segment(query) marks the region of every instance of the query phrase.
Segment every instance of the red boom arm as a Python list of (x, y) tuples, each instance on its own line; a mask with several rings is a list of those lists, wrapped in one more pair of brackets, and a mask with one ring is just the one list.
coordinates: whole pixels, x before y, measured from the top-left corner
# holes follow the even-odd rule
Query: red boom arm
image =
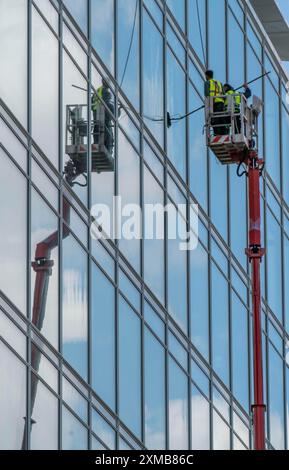
[(265, 415), (266, 407), (264, 403), (263, 390), (262, 342), (261, 300), (260, 273), (260, 264), (266, 251), (261, 246), (261, 222), (260, 199), (260, 177), (262, 173), (263, 163), (255, 151), (250, 151), (247, 162), (248, 167), (249, 193), (249, 248), (245, 251), (252, 266), (252, 295), (253, 317), (253, 338), (254, 370), (254, 403), (252, 407), (254, 432), (254, 446), (255, 450), (265, 450)]

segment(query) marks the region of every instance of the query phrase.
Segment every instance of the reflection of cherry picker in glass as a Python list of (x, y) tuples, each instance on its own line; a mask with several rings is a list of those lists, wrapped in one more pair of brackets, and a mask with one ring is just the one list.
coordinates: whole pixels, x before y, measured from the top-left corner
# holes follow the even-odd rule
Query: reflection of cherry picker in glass
[[(40, 332), (44, 324), (49, 283), (49, 279), (52, 273), (54, 263), (51, 257), (52, 250), (58, 247), (60, 236), (64, 239), (68, 237), (70, 232), (69, 228), (70, 218), (70, 203), (67, 197), (63, 196), (62, 207), (63, 216), (62, 233), (58, 230), (37, 244), (35, 254), (35, 259), (31, 264), (36, 276), (35, 280), (32, 317), (32, 322)], [(66, 153), (69, 158), (64, 170), (64, 178), (71, 188), (75, 184), (82, 185), (76, 181), (78, 177), (84, 176), (87, 181), (88, 153), (88, 124), (84, 117), (87, 107), (83, 105), (68, 105), (66, 115)], [(109, 120), (105, 116), (106, 111), (103, 104), (99, 103), (95, 115), (95, 119), (91, 121), (90, 139), (91, 143), (91, 171), (99, 173), (110, 171), (114, 171), (113, 144), (113, 137), (112, 128), (107, 128)], [(38, 382), (37, 376), (32, 373), (31, 378), (30, 407), (30, 428), (37, 425), (32, 416), (36, 397)], [(32, 342), (31, 353), (31, 366), (38, 373), (41, 358), (41, 354), (38, 348)], [(28, 427), (28, 421), (26, 418), (22, 445), (22, 449), (27, 449)], [(110, 132), (109, 139), (107, 133)]]
[[(65, 173), (67, 182), (72, 185), (77, 184), (81, 186), (81, 184), (75, 181), (79, 175), (84, 175), (86, 180), (88, 159), (88, 136), (87, 105), (68, 105), (66, 109), (66, 153), (70, 157), (65, 167)], [(93, 117), (90, 121), (91, 155), (91, 171), (99, 173), (110, 171), (114, 171), (114, 159), (113, 155), (114, 145), (113, 126), (110, 112), (100, 100), (93, 113)]]

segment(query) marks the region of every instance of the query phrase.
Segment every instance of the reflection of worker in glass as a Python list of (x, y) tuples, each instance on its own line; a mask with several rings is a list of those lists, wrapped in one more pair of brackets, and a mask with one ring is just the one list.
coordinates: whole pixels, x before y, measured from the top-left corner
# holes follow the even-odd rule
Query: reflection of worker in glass
[[(224, 94), (222, 85), (220, 81), (214, 79), (214, 72), (211, 70), (207, 70), (205, 74), (206, 79), (204, 91), (205, 97), (214, 97), (214, 105), (213, 109), (214, 113), (222, 113), (224, 110), (224, 100), (222, 96)], [(226, 127), (221, 125), (224, 124), (224, 118), (221, 116), (212, 119), (212, 124), (215, 135), (222, 135), (226, 134)]]
[(93, 140), (96, 145), (99, 141), (99, 117), (98, 112), (99, 108), (102, 103), (106, 106), (105, 113), (105, 145), (109, 152), (112, 153), (113, 145), (112, 120), (111, 116), (107, 109), (108, 109), (114, 114), (114, 106), (112, 100), (112, 96), (107, 82), (103, 77), (102, 84), (92, 96), (92, 108), (94, 124), (93, 136)]
[[(234, 89), (230, 84), (226, 83), (223, 87), (224, 89), (224, 93), (227, 95), (235, 95), (234, 98), (234, 111), (237, 115), (235, 118), (235, 133), (239, 134), (241, 131), (241, 118), (240, 114), (241, 108), (242, 95), (247, 99), (251, 98), (252, 93), (250, 88), (249, 88), (247, 83), (244, 83), (243, 88), (244, 86), (245, 90), (243, 94), (235, 90)], [(225, 102), (225, 111), (228, 111), (228, 99), (226, 99)], [(229, 117), (227, 123), (231, 125), (231, 120)]]

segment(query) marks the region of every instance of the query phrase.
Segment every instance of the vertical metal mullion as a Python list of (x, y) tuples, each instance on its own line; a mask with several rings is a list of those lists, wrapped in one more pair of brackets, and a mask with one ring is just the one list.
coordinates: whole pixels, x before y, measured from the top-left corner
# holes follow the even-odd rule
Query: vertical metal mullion
[[(166, 29), (167, 7), (165, 3), (164, 7), (163, 26), (163, 81), (164, 103), (164, 153), (165, 151), (164, 160), (164, 186), (165, 190), (164, 195), (164, 203), (166, 207), (168, 201), (167, 192), (167, 128), (166, 124), (167, 102), (167, 48)], [(169, 358), (167, 349), (168, 341), (168, 317), (166, 313), (165, 332), (165, 343), (166, 347), (165, 354), (165, 390), (166, 424), (166, 449), (169, 449), (169, 378)], [(164, 245), (165, 269), (165, 308), (168, 309), (168, 241), (167, 237), (168, 231), (168, 224), (167, 213), (165, 213), (164, 224), (165, 241)]]
[[(211, 169), (210, 152), (207, 147), (207, 205), (209, 221), (208, 226), (207, 242), (208, 256), (208, 266), (207, 264), (208, 272), (208, 348), (209, 356), (208, 358), (210, 367), (209, 388), (209, 414), (210, 436), (210, 449), (214, 448), (213, 447), (213, 419), (212, 396), (212, 382), (213, 378), (212, 369), (212, 284), (211, 277), (212, 262), (210, 254), (211, 250), (211, 217), (210, 219), (211, 211)], [(209, 64), (210, 51), (209, 30), (209, 10), (208, 0), (206, 0), (206, 29), (207, 51), (207, 64)]]
[[(145, 336), (144, 313), (144, 284), (142, 281), (141, 286), (141, 414), (142, 424), (141, 428), (142, 436), (142, 442), (145, 443)], [(142, 217), (142, 239), (140, 240), (141, 250), (141, 276), (144, 280), (144, 206), (144, 174), (143, 151), (143, 124), (141, 120), (140, 133), (141, 131), (140, 140), (140, 202)], [(140, 115), (143, 116), (143, 0), (139, 0), (139, 47), (140, 61), (139, 59), (140, 77)]]
[[(251, 392), (251, 373), (252, 369), (251, 364), (251, 326), (250, 303), (250, 297), (251, 285), (249, 282), (249, 287), (247, 284), (247, 327), (248, 349), (248, 388), (249, 406), (251, 410), (252, 397)], [(246, 3), (244, 6), (244, 31), (245, 35), (244, 64), (245, 78), (245, 82), (247, 82), (248, 76), (248, 69), (247, 65), (248, 59), (248, 48), (247, 25), (247, 19), (248, 11)], [(246, 207), (246, 235), (248, 232), (248, 219), (249, 215), (248, 198), (248, 184), (247, 177), (245, 181)], [(249, 445), (251, 449), (252, 435), (252, 425), (250, 420), (249, 441)], [(246, 271), (248, 276), (250, 276), (250, 265), (247, 257), (246, 264)], [(247, 242), (247, 235), (246, 240)]]
[[(233, 372), (232, 369), (232, 344), (233, 340), (232, 335), (232, 288), (231, 279), (232, 275), (231, 260), (231, 249), (232, 249), (231, 245), (232, 241), (231, 232), (231, 197), (230, 199), (231, 191), (231, 171), (229, 166), (227, 166), (227, 219), (228, 223), (227, 230), (227, 243), (230, 248), (228, 263), (228, 277), (229, 281), (228, 286), (228, 332), (229, 340), (228, 345), (229, 349), (228, 353), (229, 353), (228, 363), (229, 373), (230, 404), (230, 448), (233, 449), (233, 412), (232, 389)], [(226, 0), (225, 5), (225, 36), (226, 50), (225, 48), (226, 56), (226, 77), (228, 81), (229, 75), (229, 26), (228, 1)]]
[[(118, 249), (116, 251), (115, 272), (115, 281), (116, 285), (115, 292), (115, 409), (117, 417), (119, 416), (119, 408), (120, 410), (119, 401), (119, 258)], [(114, 2), (114, 43), (115, 55), (114, 59), (115, 63), (115, 76), (118, 81), (118, 10), (118, 4), (116, 0)], [(118, 193), (118, 120), (116, 120), (115, 129), (115, 164), (114, 187), (114, 195), (116, 196)], [(119, 442), (120, 438), (119, 433), (119, 418), (117, 418), (116, 425), (116, 440), (117, 448), (119, 448)], [(118, 102), (118, 87), (116, 93), (116, 105)], [(115, 243), (118, 248), (118, 243), (115, 239)], [(114, 223), (116, 221), (114, 218)]]
[[(62, 171), (64, 161), (63, 154), (63, 76), (63, 17), (62, 0), (59, 6), (59, 159), (60, 171)], [(59, 224), (59, 245), (58, 249), (59, 255), (59, 351), (62, 356), (63, 350), (62, 346), (63, 328), (62, 296), (63, 294), (63, 220), (63, 191), (62, 180), (60, 180), (59, 205), (59, 211), (60, 215)], [(62, 359), (59, 364), (60, 370), (59, 377), (59, 395), (60, 397), (58, 410), (59, 416), (58, 438), (60, 450), (62, 447), (62, 375)]]
[[(88, 435), (88, 449), (91, 450), (92, 444), (91, 430), (92, 426), (92, 409), (91, 405), (92, 399), (92, 394), (91, 390), (92, 384), (92, 309), (93, 302), (92, 304), (92, 270), (91, 247), (91, 240), (90, 231), (88, 230), (88, 291), (88, 310), (87, 308), (88, 318), (87, 326), (88, 342), (87, 356), (88, 362), (88, 382), (90, 386), (89, 389), (88, 414), (88, 426), (89, 430)], [(87, 118), (88, 124), (88, 134), (87, 138), (88, 150), (87, 154), (88, 182), (88, 208), (91, 212), (92, 198), (92, 176), (91, 171), (92, 167), (91, 160), (91, 117), (92, 113), (91, 108), (92, 82), (92, 59), (91, 36), (91, 0), (87, 0), (87, 21), (88, 43), (88, 93), (87, 97), (88, 101), (88, 114)]]
[[(267, 433), (267, 439), (271, 438), (270, 437), (269, 402), (269, 374), (268, 376), (269, 368), (269, 354), (268, 331), (269, 331), (268, 324), (268, 313), (266, 308), (265, 325), (265, 330), (266, 334), (264, 338), (263, 332), (262, 335), (262, 345), (265, 338), (265, 355), (263, 367), (264, 384), (263, 385), (266, 390), (267, 411), (266, 415), (265, 428), (265, 436)], [(264, 201), (264, 243), (267, 247), (267, 215), (266, 196), (267, 190), (266, 179), (263, 179)], [(265, 297), (267, 303), (268, 295), (268, 269), (267, 258), (266, 256), (264, 261), (265, 265)], [(265, 117), (265, 113), (263, 113), (263, 145), (264, 153), (266, 156), (267, 150), (266, 148), (265, 129), (266, 122)], [(265, 58), (265, 43), (263, 37), (262, 44), (262, 67), (264, 72)], [(265, 83), (266, 77), (263, 77), (262, 81), (263, 83), (263, 101), (265, 104), (266, 92)], [(261, 305), (261, 320), (263, 316), (262, 304)], [(263, 355), (264, 348), (262, 348), (262, 353)], [(263, 199), (261, 199), (261, 203), (263, 203)]]
[[(284, 223), (284, 214), (283, 185), (283, 146), (282, 142), (283, 138), (283, 112), (282, 95), (282, 81), (283, 80), (279, 79), (279, 109), (280, 141), (280, 146), (279, 150), (280, 158), (280, 191), (282, 196), (281, 203), (281, 264), (282, 286), (282, 310), (283, 314), (282, 317), (283, 327), (286, 332), (285, 295), (285, 251), (284, 242), (285, 238)], [(287, 417), (286, 394), (287, 385), (286, 382), (286, 361), (284, 361), (284, 358), (286, 358), (286, 337), (283, 336), (282, 340), (283, 346), (283, 405), (284, 425), (284, 449), (286, 449), (287, 445), (288, 428)]]
[[(231, 188), (231, 171), (229, 166), (227, 166), (227, 227), (227, 245), (230, 247), (228, 263), (228, 273), (227, 273), (229, 281), (228, 286), (228, 349), (229, 356), (228, 358), (229, 378), (230, 400), (230, 448), (233, 449), (233, 411), (232, 388), (233, 373), (232, 368), (232, 297), (232, 288), (231, 279), (232, 275), (231, 260), (231, 251), (232, 247), (231, 245), (232, 241), (231, 232)], [(229, 66), (232, 64), (229, 64), (229, 26), (228, 1), (226, 0), (225, 3), (225, 42), (226, 46), (225, 50), (226, 56), (226, 79), (229, 80)]]
[[(27, 5), (27, 128), (29, 136), (28, 139), (28, 161), (27, 170), (28, 174), (27, 201), (27, 263), (27, 316), (30, 321), (31, 319), (31, 308), (32, 304), (31, 299), (31, 272), (30, 268), (31, 252), (31, 201), (31, 195), (32, 191), (31, 182), (32, 174), (31, 170), (32, 166), (32, 143), (31, 139), (32, 127), (32, 0), (28, 0)], [(25, 422), (26, 428), (24, 447), (28, 450), (30, 449), (31, 425), (32, 414), (31, 393), (31, 327), (29, 324), (28, 329), (27, 356), (28, 367), (27, 372), (27, 413)]]
[[(191, 449), (192, 444), (191, 427), (191, 418), (192, 414), (191, 409), (191, 361), (190, 348), (187, 349), (187, 370), (189, 378), (188, 381), (188, 449)], [(191, 317), (190, 319), (191, 307), (190, 282), (190, 252), (188, 249), (186, 258), (187, 266), (187, 271), (186, 275), (187, 281), (187, 324), (188, 338), (191, 339)], [(190, 185), (190, 148), (189, 144), (190, 128), (190, 120), (186, 118), (186, 182), (188, 189)], [(188, 39), (186, 45), (186, 113), (189, 113), (189, 86), (190, 88), (188, 75), (189, 67), (188, 44)], [(190, 233), (190, 192), (186, 190), (187, 219), (187, 233)], [(185, 2), (185, 27), (186, 33), (188, 36), (188, 27), (189, 23), (188, 18), (188, 3), (187, 0)]]

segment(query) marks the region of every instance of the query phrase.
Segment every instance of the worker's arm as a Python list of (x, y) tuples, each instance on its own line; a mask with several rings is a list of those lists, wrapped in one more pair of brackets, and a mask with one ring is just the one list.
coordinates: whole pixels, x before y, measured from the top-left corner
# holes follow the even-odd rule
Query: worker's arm
[(243, 93), (246, 99), (248, 99), (252, 96), (252, 92), (251, 90), (246, 83), (244, 84), (245, 92)]
[(103, 102), (105, 103), (109, 103), (111, 101), (112, 97), (112, 96), (109, 89), (104, 89), (103, 92)]
[(205, 97), (209, 97), (210, 95), (210, 85), (209, 81), (206, 81), (204, 85), (204, 95)]

